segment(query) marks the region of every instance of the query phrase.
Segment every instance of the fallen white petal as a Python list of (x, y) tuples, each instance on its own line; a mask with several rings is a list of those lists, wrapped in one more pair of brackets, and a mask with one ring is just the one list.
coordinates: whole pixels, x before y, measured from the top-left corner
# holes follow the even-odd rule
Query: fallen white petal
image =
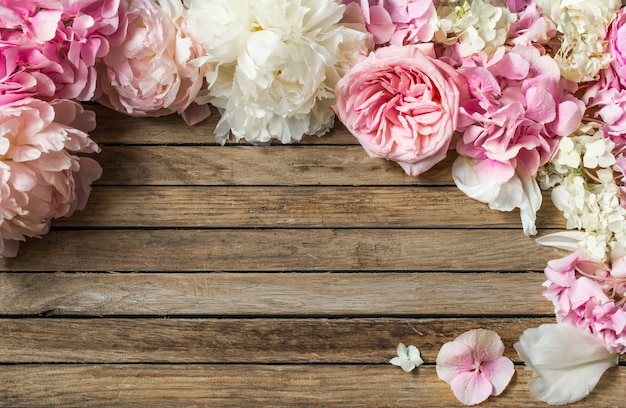
[(538, 399), (552, 405), (561, 405), (575, 402), (587, 396), (596, 385), (605, 370), (618, 364), (618, 355), (607, 350), (598, 337), (578, 327), (564, 323), (558, 324), (545, 324), (538, 327), (525, 330), (520, 339), (514, 346), (520, 357), (526, 364), (526, 368), (533, 370), (533, 378), (529, 382), (529, 387), (532, 394)]

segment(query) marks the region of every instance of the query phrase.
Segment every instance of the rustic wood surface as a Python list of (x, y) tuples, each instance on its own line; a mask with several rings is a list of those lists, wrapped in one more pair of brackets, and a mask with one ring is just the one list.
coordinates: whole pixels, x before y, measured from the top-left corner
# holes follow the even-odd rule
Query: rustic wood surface
[[(498, 213), (466, 197), (454, 187), (450, 173), (451, 157), (420, 177), (407, 177), (395, 163), (371, 159), (340, 124), (325, 138), (310, 137), (297, 145), (254, 146), (243, 144), (216, 145), (212, 133), (218, 115), (195, 127), (188, 127), (178, 118), (131, 118), (91, 105), (97, 113), (98, 128), (91, 134), (103, 149), (95, 157), (104, 169), (85, 210), (55, 222), (49, 235), (23, 243), (17, 258), (0, 260), (0, 406), (107, 407), (115, 406), (298, 407), (461, 407), (446, 384), (437, 378), (434, 363), (440, 346), (467, 330), (481, 327), (498, 331), (506, 346), (505, 354), (516, 363), (516, 374), (505, 393), (482, 404), (489, 407), (546, 406), (534, 400), (526, 387), (530, 376), (512, 348), (524, 329), (553, 321), (551, 304), (541, 296), (545, 262), (564, 253), (540, 246), (522, 234), (518, 213)], [(626, 367), (622, 365), (608, 371), (592, 394), (574, 407), (623, 407)], [(408, 374), (388, 363), (400, 342), (419, 346), (426, 364)], [(538, 217), (539, 235), (565, 226), (560, 214), (550, 206), (548, 195)]]

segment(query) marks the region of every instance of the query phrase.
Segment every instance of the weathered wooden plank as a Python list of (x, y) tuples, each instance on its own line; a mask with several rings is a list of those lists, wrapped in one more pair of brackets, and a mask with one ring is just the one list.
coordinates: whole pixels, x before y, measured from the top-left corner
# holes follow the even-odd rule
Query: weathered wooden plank
[[(205, 121), (193, 126), (187, 126), (179, 115), (173, 115), (156, 118), (143, 118), (131, 117), (111, 110), (99, 105), (90, 105), (85, 107), (96, 112), (97, 128), (89, 134), (97, 143), (108, 144), (163, 144), (167, 143), (206, 144), (216, 144), (215, 137), (213, 132), (219, 119), (219, 113), (214, 109), (211, 116)], [(335, 127), (322, 137), (312, 136), (305, 136), (299, 144), (358, 144), (355, 138), (336, 120)], [(281, 142), (273, 141), (276, 145)]]
[(32, 239), (23, 244), (17, 258), (0, 260), (0, 270), (7, 271), (312, 271), (377, 270), (381, 271), (478, 270), (514, 271), (531, 270), (543, 270), (548, 260), (563, 256), (562, 251), (540, 246), (531, 238), (524, 236), (520, 230), (394, 229), (237, 229), (167, 230), (107, 230), (53, 231), (40, 240)]
[(452, 155), (421, 176), (410, 177), (395, 163), (381, 159), (370, 159), (360, 146), (295, 146), (103, 146), (102, 153), (93, 156), (103, 166), (103, 175), (98, 184), (115, 185), (304, 185), (453, 185), (450, 167), (453, 159)]
[(396, 354), (396, 347), (399, 342), (418, 346), (426, 363), (434, 363), (439, 350), (444, 343), (452, 340), (465, 331), (479, 327), (496, 331), (501, 336), (506, 348), (506, 355), (514, 361), (520, 361), (513, 347), (524, 329), (538, 326), (543, 323), (554, 323), (554, 318), (469, 318), (414, 319), (410, 318), (334, 319), (321, 318), (311, 319), (276, 319), (272, 318), (248, 319), (116, 319), (60, 319), (56, 318), (0, 319), (0, 363), (146, 363), (351, 363), (385, 363)]
[[(5, 366), (0, 372), (0, 400), (7, 406), (103, 407), (120, 406), (147, 407), (161, 406), (252, 407), (302, 406), (311, 407), (441, 407), (462, 406), (454, 397), (448, 385), (438, 379), (433, 366), (423, 366), (411, 373), (405, 373), (397, 367), (386, 365), (150, 365), (49, 365), (20, 366)], [(626, 368), (621, 366), (607, 371), (590, 397), (571, 406), (576, 407), (623, 407), (623, 388), (626, 381)], [(531, 376), (530, 372), (517, 365), (516, 374), (503, 394), (489, 399), (480, 406), (494, 407), (545, 406), (536, 401), (528, 390), (527, 383)]]
[[(414, 228), (499, 228), (521, 228), (519, 212), (503, 212), (490, 210), (487, 205), (471, 199), (455, 187), (363, 187), (267, 187), (263, 186), (245, 187), (112, 187), (98, 186), (94, 190), (85, 209), (76, 213), (72, 217), (55, 220), (54, 226), (95, 227), (211, 227), (215, 228), (234, 227), (266, 227), (387, 228), (391, 227)], [(548, 204), (539, 212), (537, 223), (541, 228), (565, 228), (565, 219), (555, 207)]]
[(452, 316), (553, 314), (552, 304), (541, 296), (541, 283), (545, 280), (544, 273), (309, 273), (286, 273), (134, 274), (0, 273), (0, 314), (9, 315), (32, 314), (63, 315), (173, 315), (254, 316), (360, 315), (385, 316), (411, 315), (415, 316), (452, 315)]

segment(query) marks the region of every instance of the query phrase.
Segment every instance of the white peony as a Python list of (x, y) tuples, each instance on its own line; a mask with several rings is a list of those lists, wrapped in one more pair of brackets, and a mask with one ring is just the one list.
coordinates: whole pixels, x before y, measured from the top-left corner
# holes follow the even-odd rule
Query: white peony
[(334, 86), (347, 68), (357, 62), (359, 55), (368, 51), (372, 39), (362, 24), (357, 31), (354, 24), (346, 25), (341, 24), (345, 6), (332, 0), (185, 0), (192, 33), (205, 47), (207, 56), (197, 61), (207, 65), (208, 89), (198, 102), (210, 102), (219, 109), (222, 116), (215, 130), (218, 142), (225, 144), (231, 132), (237, 140), (244, 139), (255, 144), (267, 144), (274, 138), (286, 143), (301, 140), (304, 135), (311, 134), (321, 136), (333, 126), (334, 115), (330, 108), (335, 102)]

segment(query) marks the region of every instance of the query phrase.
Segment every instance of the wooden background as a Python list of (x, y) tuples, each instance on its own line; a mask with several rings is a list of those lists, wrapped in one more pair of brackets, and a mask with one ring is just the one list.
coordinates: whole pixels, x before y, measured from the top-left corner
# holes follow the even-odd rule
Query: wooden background
[[(517, 213), (498, 213), (464, 196), (451, 182), (451, 157), (423, 176), (410, 178), (395, 163), (370, 159), (350, 135), (340, 127), (324, 138), (307, 138), (302, 144), (258, 147), (240, 145), (216, 146), (212, 133), (218, 115), (197, 127), (187, 128), (179, 118), (131, 119), (96, 106), (99, 127), (91, 134), (104, 150), (95, 157), (105, 169), (85, 210), (53, 223), (53, 229), (43, 240), (33, 239), (22, 245), (18, 258), (0, 261), (0, 406), (153, 406), (426, 407), (459, 406), (448, 385), (438, 379), (433, 365), (440, 346), (468, 329), (483, 327), (499, 332), (506, 346), (506, 355), (516, 362), (516, 374), (505, 393), (482, 404), (491, 407), (541, 406), (526, 390), (530, 373), (524, 369), (512, 346), (524, 329), (553, 321), (552, 304), (541, 296), (546, 261), (565, 255), (557, 250), (540, 247), (522, 233)], [(610, 369), (592, 395), (574, 406), (624, 406), (626, 366)], [(419, 346), (426, 363), (411, 374), (389, 364), (399, 342)], [(540, 235), (565, 224), (548, 202), (539, 214)]]

